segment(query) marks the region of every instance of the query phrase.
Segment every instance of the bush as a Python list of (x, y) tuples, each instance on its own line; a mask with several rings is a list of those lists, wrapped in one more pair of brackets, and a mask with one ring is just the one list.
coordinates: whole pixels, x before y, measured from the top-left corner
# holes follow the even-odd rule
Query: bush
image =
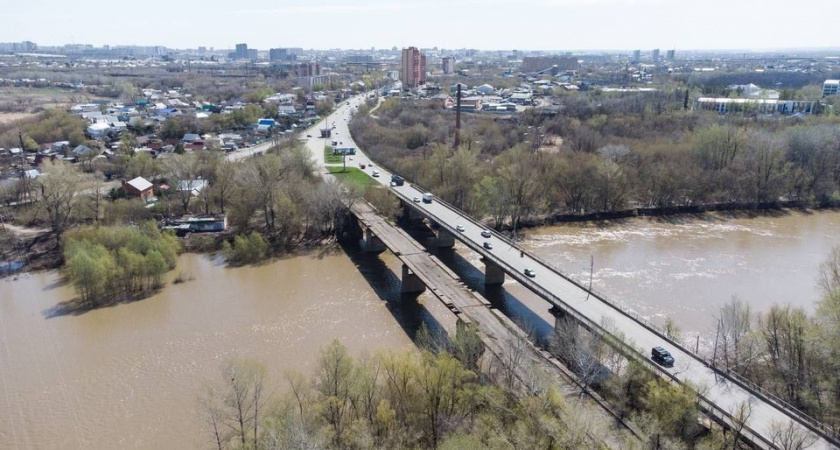
[(232, 247), (227, 241), (223, 246), (223, 254), (228, 262), (235, 265), (239, 265), (252, 264), (261, 261), (267, 257), (269, 248), (269, 244), (261, 234), (257, 232), (253, 232), (247, 235), (237, 235), (234, 239), (234, 243)]
[(160, 287), (163, 283), (163, 274), (175, 268), (180, 245), (174, 235), (160, 232), (151, 220), (136, 227), (121, 226), (115, 227), (81, 228), (68, 233), (64, 248), (67, 271), (70, 280), (85, 303), (99, 303), (107, 297), (118, 298), (122, 296), (145, 292)]

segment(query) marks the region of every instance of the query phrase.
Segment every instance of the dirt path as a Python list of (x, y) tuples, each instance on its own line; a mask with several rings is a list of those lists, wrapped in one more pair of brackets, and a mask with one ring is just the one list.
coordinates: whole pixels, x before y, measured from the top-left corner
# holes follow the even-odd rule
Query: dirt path
[(17, 235), (26, 236), (35, 236), (51, 232), (49, 229), (41, 228), (30, 228), (6, 223), (2, 223), (0, 226), (0, 230), (5, 230)]

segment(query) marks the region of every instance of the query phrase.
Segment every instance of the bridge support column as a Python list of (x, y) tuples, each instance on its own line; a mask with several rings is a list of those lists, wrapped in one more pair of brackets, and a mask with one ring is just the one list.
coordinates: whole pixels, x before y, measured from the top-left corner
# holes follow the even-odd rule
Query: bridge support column
[(555, 330), (552, 344), (558, 356), (564, 359), (568, 362), (574, 362), (576, 358), (576, 351), (578, 339), (578, 330), (579, 326), (576, 320), (565, 311), (553, 305), (548, 311), (555, 317)]
[(412, 272), (406, 264), (402, 264), (401, 293), (419, 293), (425, 291), (425, 285), (421, 279), (417, 275)]
[(424, 220), (425, 216), (407, 203), (403, 203), (403, 217), (410, 225), (416, 225)]
[(363, 249), (367, 252), (380, 253), (386, 250), (386, 247), (382, 241), (373, 233), (371, 229), (364, 229), (363, 245)]
[(485, 265), (485, 285), (500, 285), (504, 283), (505, 279), (505, 273), (503, 269), (495, 263), (482, 257), (482, 261)]
[(454, 247), (455, 243), (455, 239), (453, 234), (444, 229), (440, 228), (437, 228), (432, 230), (435, 234), (435, 246), (439, 248), (450, 248)]

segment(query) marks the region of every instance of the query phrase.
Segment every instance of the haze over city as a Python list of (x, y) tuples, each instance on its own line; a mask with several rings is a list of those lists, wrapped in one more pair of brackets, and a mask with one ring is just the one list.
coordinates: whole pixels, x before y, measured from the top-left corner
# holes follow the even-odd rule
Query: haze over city
[(139, 4), (130, 2), (112, 3), (106, 8), (94, 1), (62, 2), (35, 0), (4, 8), (0, 41), (35, 41), (42, 45), (93, 44), (163, 45), (172, 48), (194, 48), (200, 46), (231, 49), (236, 42), (248, 42), (252, 48), (290, 46), (321, 49), (334, 48), (384, 48), (408, 46), (454, 48), (545, 50), (575, 50), (652, 48), (701, 49), (768, 49), (825, 47), (838, 44), (831, 36), (831, 26), (819, 26), (819, 17), (839, 17), (840, 2), (820, 0), (801, 0), (794, 4), (780, 0), (757, 1), (697, 0), (468, 0), (409, 2), (386, 0), (334, 0), (315, 2), (298, 0), (244, 4), (217, 0), (149, 1)]

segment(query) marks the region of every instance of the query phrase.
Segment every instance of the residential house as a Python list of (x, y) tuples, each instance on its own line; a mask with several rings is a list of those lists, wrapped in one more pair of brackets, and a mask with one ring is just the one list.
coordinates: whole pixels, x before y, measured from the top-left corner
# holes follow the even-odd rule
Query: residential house
[(144, 178), (142, 177), (137, 177), (127, 182), (123, 180), (123, 188), (127, 196), (131, 198), (138, 197), (147, 202), (153, 195), (153, 184)]
[(197, 141), (201, 140), (201, 136), (197, 134), (193, 133), (188, 133), (184, 135), (182, 139), (182, 143), (187, 144), (192, 144)]
[(182, 180), (178, 181), (177, 190), (179, 192), (191, 192), (192, 196), (196, 197), (200, 195), (201, 191), (209, 186), (209, 182), (204, 179), (197, 179), (195, 180)]

